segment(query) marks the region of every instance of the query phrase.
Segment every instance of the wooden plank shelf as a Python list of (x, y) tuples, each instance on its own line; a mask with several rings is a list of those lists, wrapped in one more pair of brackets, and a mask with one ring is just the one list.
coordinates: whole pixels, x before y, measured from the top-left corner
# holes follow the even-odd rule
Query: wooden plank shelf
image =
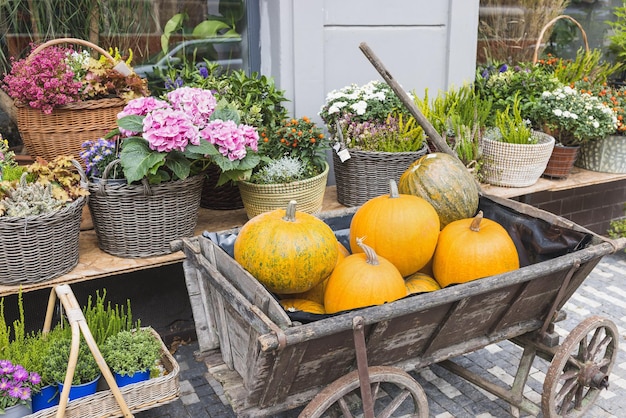
[[(79, 254), (79, 263), (72, 271), (55, 279), (39, 283), (20, 285), (23, 292), (49, 288), (53, 287), (59, 284), (69, 284), (169, 265), (182, 262), (184, 255), (181, 251), (166, 255), (146, 258), (122, 258), (110, 255), (98, 249), (96, 236), (92, 226), (89, 213), (86, 208), (81, 228)], [(513, 198), (544, 191), (558, 191), (604, 183), (626, 179), (626, 174), (614, 174), (593, 172), (574, 167), (572, 174), (566, 179), (553, 180), (541, 178), (537, 183), (531, 186), (522, 188), (506, 188), (487, 185), (482, 185), (483, 192), (487, 195), (491, 195), (506, 198)], [(219, 231), (241, 226), (248, 220), (244, 209), (224, 211), (201, 209), (198, 218), (198, 223), (194, 232), (198, 235), (205, 231)], [(336, 210), (346, 208), (337, 202), (336, 186), (328, 186), (324, 198), (323, 211)], [(0, 296), (18, 293), (20, 288), (18, 285), (9, 286), (0, 284)]]

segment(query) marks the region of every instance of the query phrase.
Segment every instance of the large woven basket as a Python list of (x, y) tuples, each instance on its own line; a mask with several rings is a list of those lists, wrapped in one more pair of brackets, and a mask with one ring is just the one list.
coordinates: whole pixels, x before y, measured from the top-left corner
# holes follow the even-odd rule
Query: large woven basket
[[(179, 382), (180, 367), (160, 338), (159, 334), (151, 330), (155, 337), (161, 341), (161, 362), (165, 370), (165, 375), (118, 388), (131, 412), (139, 412), (167, 404), (177, 399), (180, 391)], [(107, 389), (85, 397), (73, 400), (69, 402), (64, 415), (67, 418), (106, 417), (122, 416), (121, 410), (111, 390)], [(58, 407), (51, 407), (26, 416), (30, 418), (45, 418), (57, 416)]]
[(481, 138), (481, 144), (483, 156), (483, 164), (481, 168), (481, 173), (485, 182), (493, 185), (505, 187), (527, 187), (537, 182), (546, 168), (555, 144), (555, 138), (543, 132), (532, 132), (538, 140), (538, 144), (512, 144), (490, 139), (485, 137)]
[[(41, 157), (49, 161), (59, 155), (71, 155), (78, 159), (82, 143), (87, 140), (97, 139), (116, 127), (117, 115), (124, 107), (126, 103), (122, 98), (105, 98), (72, 103), (60, 107), (54, 108), (51, 114), (45, 114), (39, 109), (34, 109), (24, 104), (16, 103), (17, 111), (17, 125), (25, 147), (28, 153), (33, 157)], [(62, 43), (74, 43), (92, 48), (115, 64), (114, 58), (105, 50), (87, 41), (73, 38), (60, 38), (45, 42), (32, 51), (29, 57), (34, 56), (46, 47)]]
[(200, 174), (181, 180), (167, 182), (156, 185), (148, 185), (147, 182), (141, 185), (110, 184), (105, 181), (88, 184), (90, 193), (89, 206), (97, 238), (99, 248), (110, 254), (125, 258), (137, 258), (157, 256), (171, 253), (170, 242), (176, 239), (192, 236), (196, 225), (204, 176)]
[[(0, 217), (0, 284), (9, 285), (41, 282), (53, 279), (71, 271), (78, 264), (79, 252), (79, 236), (82, 211), (87, 201), (87, 197), (80, 197), (67, 206), (57, 211), (36, 216), (20, 217)], [(86, 180), (83, 171), (79, 170), (85, 184)], [(79, 166), (75, 160), (74, 164)]]
[(245, 181), (239, 182), (239, 188), (246, 213), (249, 219), (262, 213), (272, 211), (278, 209), (285, 209), (291, 200), (297, 201), (297, 210), (299, 211), (313, 214), (321, 211), (329, 172), (329, 166), (327, 163), (324, 172), (314, 177), (307, 179), (289, 183), (275, 184), (257, 184)]
[(359, 206), (372, 198), (389, 193), (389, 180), (392, 179), (398, 182), (400, 177), (412, 163), (427, 153), (427, 148), (425, 144), (419, 151), (411, 152), (385, 152), (365, 151), (349, 149), (350, 158), (343, 162), (334, 151), (333, 155), (334, 171), (337, 190), (337, 201), (346, 206)]

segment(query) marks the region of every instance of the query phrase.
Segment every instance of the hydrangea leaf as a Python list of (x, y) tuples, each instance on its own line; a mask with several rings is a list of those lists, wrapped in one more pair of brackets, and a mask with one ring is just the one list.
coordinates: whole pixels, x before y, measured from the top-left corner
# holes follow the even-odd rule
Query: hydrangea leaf
[(120, 156), (121, 163), (123, 167), (125, 176), (129, 183), (142, 180), (150, 172), (154, 173), (161, 166), (165, 163), (166, 153), (160, 153), (150, 149), (147, 142), (141, 138), (125, 138)]

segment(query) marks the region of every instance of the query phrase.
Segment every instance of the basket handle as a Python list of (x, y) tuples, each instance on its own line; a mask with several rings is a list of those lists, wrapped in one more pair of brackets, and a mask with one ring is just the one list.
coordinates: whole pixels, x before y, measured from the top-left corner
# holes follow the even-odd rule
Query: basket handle
[(72, 43), (92, 48), (105, 57), (114, 65), (114, 69), (125, 76), (131, 75), (132, 71), (124, 61), (120, 61), (116, 63), (114, 58), (104, 49), (88, 41), (77, 38), (56, 38), (43, 43), (34, 49), (27, 58), (27, 62), (29, 60), (44, 49), (48, 47), (64, 43)]
[(558, 20), (563, 19), (568, 20), (572, 22), (578, 27), (581, 32), (586, 51), (589, 52), (590, 48), (588, 42), (587, 35), (581, 24), (575, 19), (570, 16), (566, 15), (559, 15), (548, 22), (542, 29), (540, 33), (536, 42), (533, 56), (532, 61), (533, 64), (536, 64), (538, 60), (538, 52), (541, 45), (541, 42), (548, 28), (555, 24)]

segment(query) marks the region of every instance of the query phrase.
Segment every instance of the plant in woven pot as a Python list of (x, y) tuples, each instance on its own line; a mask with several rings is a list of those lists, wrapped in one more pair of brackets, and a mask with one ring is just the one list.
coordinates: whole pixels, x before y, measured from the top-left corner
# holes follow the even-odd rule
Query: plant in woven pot
[(357, 206), (374, 197), (388, 193), (388, 181), (392, 179), (398, 181), (402, 173), (416, 160), (427, 152), (423, 131), (389, 86), (383, 82), (375, 80), (361, 86), (354, 84), (329, 92), (319, 114), (334, 139), (333, 163), (339, 203), (348, 206)]
[(617, 128), (615, 132), (603, 138), (587, 142), (581, 146), (575, 165), (582, 168), (593, 171), (612, 173), (626, 173), (626, 125), (624, 125), (624, 119), (626, 116), (626, 87), (621, 87), (609, 86), (606, 84), (599, 85), (595, 84), (591, 85), (583, 80), (576, 83), (576, 87), (581, 88), (586, 88), (597, 96), (601, 98), (602, 102), (611, 107), (617, 115)]
[(321, 211), (329, 171), (324, 152), (328, 147), (328, 142), (319, 128), (307, 116), (296, 119), (285, 119), (276, 130), (264, 129), (261, 133), (261, 139), (259, 143), (259, 153), (261, 160), (249, 179), (239, 181), (239, 187), (245, 210), (249, 218), (270, 211), (283, 208), (292, 200), (297, 201), (300, 212), (315, 213)]
[[(260, 129), (276, 129), (287, 116), (287, 111), (284, 104), (287, 100), (283, 91), (276, 88), (273, 78), (255, 73), (248, 75), (242, 70), (226, 72), (216, 63), (205, 59), (203, 63), (197, 65), (191, 60), (185, 59), (181, 65), (170, 69), (162, 74), (166, 90), (171, 90), (181, 86), (196, 87), (211, 90), (217, 99), (229, 102), (239, 113), (243, 123), (254, 126)], [(209, 169), (209, 175), (205, 181), (201, 201), (201, 207), (218, 210), (229, 210), (242, 208), (243, 204), (236, 181), (218, 185), (220, 170), (217, 165), (211, 165)]]
[(589, 143), (599, 140), (615, 132), (617, 128), (617, 115), (613, 109), (599, 98), (589, 92), (567, 86), (544, 92), (531, 110), (531, 118), (534, 126), (554, 137), (556, 142), (550, 159), (543, 175), (555, 178), (564, 178), (568, 176), (574, 165), (580, 146)]
[(515, 98), (512, 110), (507, 106), (504, 111), (496, 110), (495, 121), (495, 126), (488, 128), (481, 138), (482, 156), (481, 176), (484, 181), (497, 186), (510, 187), (526, 187), (535, 184), (544, 171), (552, 152), (555, 142), (554, 138), (542, 132), (532, 131), (529, 121), (522, 118), (519, 98)]
[(7, 285), (40, 282), (55, 278), (72, 270), (78, 262), (79, 236), (82, 211), (87, 199), (86, 177), (79, 163), (67, 156), (60, 156), (49, 162), (39, 158), (34, 163), (27, 166), (20, 166), (16, 164), (8, 150), (8, 143), (0, 138), (0, 170), (1, 174), (0, 191), (0, 283)]
[[(18, 128), (26, 149), (32, 157), (40, 156), (48, 160), (58, 155), (78, 156), (82, 142), (103, 135), (116, 126), (116, 114), (121, 111), (127, 101), (133, 98), (148, 95), (147, 82), (134, 73), (130, 66), (132, 51), (123, 61), (119, 49), (106, 51), (86, 41), (70, 38), (60, 38), (33, 47), (31, 53), (25, 58), (18, 60), (12, 58), (10, 72), (3, 77), (1, 86), (14, 101), (17, 108)], [(99, 60), (90, 55), (91, 50), (100, 53)], [(81, 50), (73, 48), (74, 44), (89, 48)]]
[[(257, 156), (258, 133), (254, 127), (239, 122), (239, 113), (225, 102), (217, 102), (211, 91), (198, 88), (182, 87), (167, 93), (163, 98), (147, 97), (132, 99), (118, 116), (118, 127), (104, 137), (120, 144), (110, 144), (119, 150), (119, 157), (107, 165), (102, 174), (105, 180), (98, 183), (90, 181), (89, 186), (91, 193), (89, 204), (99, 246), (104, 251), (120, 257), (147, 257), (171, 253), (169, 243), (176, 239), (193, 235), (198, 213), (201, 193), (207, 167), (215, 163), (221, 170), (219, 182), (234, 181), (248, 176), (261, 159)], [(106, 179), (119, 162), (126, 184), (109, 184)], [(103, 157), (97, 153), (88, 155), (86, 163), (93, 169), (96, 157)]]

